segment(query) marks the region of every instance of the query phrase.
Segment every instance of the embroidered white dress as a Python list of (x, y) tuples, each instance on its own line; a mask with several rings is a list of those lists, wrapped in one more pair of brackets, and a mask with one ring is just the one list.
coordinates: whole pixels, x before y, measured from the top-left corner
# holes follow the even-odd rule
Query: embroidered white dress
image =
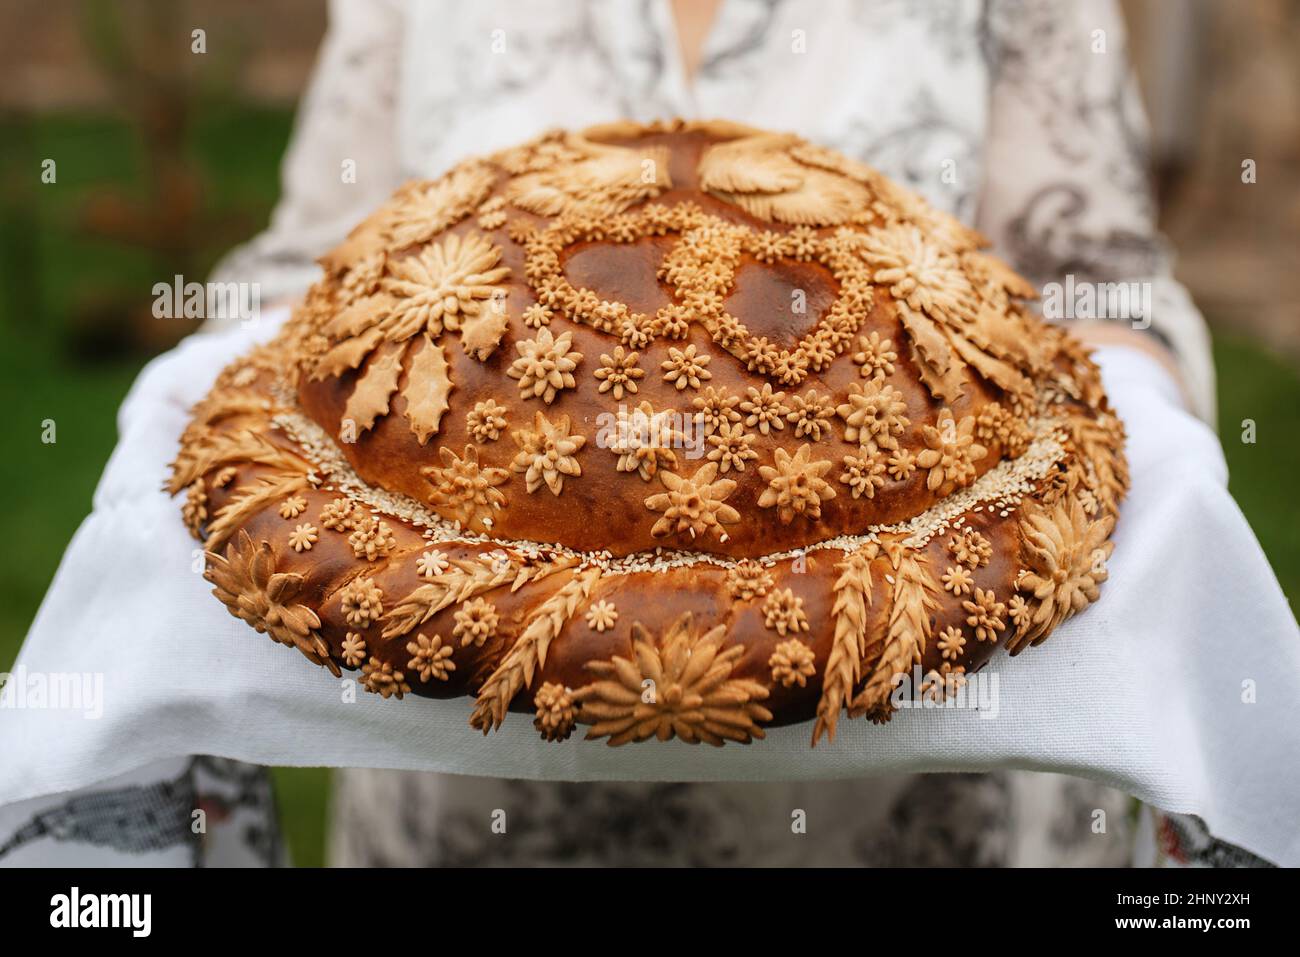
[[(263, 299), (299, 294), (319, 273), (313, 262), (406, 178), (435, 176), (465, 156), (504, 147), (554, 126), (576, 127), (619, 118), (720, 117), (801, 134), (875, 166), (986, 233), (1003, 256), (1037, 283), (1057, 280), (1150, 282), (1155, 295), (1150, 330), (1173, 350), (1200, 416), (1212, 416), (1213, 378), (1204, 324), (1183, 290), (1170, 278), (1168, 255), (1155, 232), (1145, 179), (1143, 121), (1124, 57), (1122, 26), (1114, 4), (1018, 0), (726, 0), (710, 31), (692, 83), (685, 76), (667, 0), (413, 2), (333, 0), (329, 31), (284, 164), (284, 195), (268, 230), (221, 263), (220, 278), (261, 282)], [(331, 856), (345, 864), (587, 863), (890, 864), (1125, 863), (1132, 851), (1124, 796), (1070, 777), (1014, 772), (782, 784), (552, 784), (346, 769), (336, 774)]]
[(267, 231), (218, 266), (220, 276), (262, 282), (262, 300), (301, 292), (319, 273), (313, 262), (407, 178), (436, 176), (467, 155), (505, 147), (555, 126), (575, 127), (619, 118), (718, 117), (794, 132), (862, 160), (914, 188), (989, 236), (1000, 254), (1037, 284), (1055, 281), (1150, 283), (1150, 330), (1173, 350), (1199, 416), (1213, 416), (1213, 373), (1204, 323), (1182, 287), (1170, 278), (1170, 255), (1154, 228), (1145, 161), (1145, 121), (1125, 57), (1122, 22), (1113, 3), (1082, 0), (729, 0), (722, 4), (692, 81), (686, 79), (667, 0), (477, 0), (473, 3), (333, 0), (331, 24), (284, 163), (282, 200)]

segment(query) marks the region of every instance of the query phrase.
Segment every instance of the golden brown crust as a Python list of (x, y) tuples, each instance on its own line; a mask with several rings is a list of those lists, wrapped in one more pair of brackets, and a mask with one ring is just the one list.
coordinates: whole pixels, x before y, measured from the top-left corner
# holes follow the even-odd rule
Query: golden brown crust
[(532, 710), (543, 738), (564, 741), (578, 722), (613, 743), (671, 736), (717, 744), (761, 737), (763, 726), (815, 718), (814, 736), (832, 736), (841, 711), (887, 719), (894, 676), (918, 665), (936, 693), (951, 693), (1003, 643), (1017, 653), (1096, 598), (1126, 477), (1121, 423), (1107, 408), (1097, 372), (1071, 338), (1031, 317), (1016, 301), (1033, 290), (979, 247), (983, 240), (868, 168), (794, 138), (726, 124), (625, 124), (557, 134), (458, 167), (440, 181), (409, 184), (322, 261), (327, 271), (277, 339), (226, 370), (184, 435), (169, 490), (187, 492), (182, 517), (209, 548), (208, 576), (232, 613), (333, 670), (359, 669), (364, 688), (382, 695), (478, 696), (472, 724), (487, 732), (512, 709)]

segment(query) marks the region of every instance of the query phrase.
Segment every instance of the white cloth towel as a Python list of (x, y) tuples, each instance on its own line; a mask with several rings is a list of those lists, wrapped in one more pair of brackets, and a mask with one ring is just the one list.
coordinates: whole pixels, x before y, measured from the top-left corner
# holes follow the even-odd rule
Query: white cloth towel
[[(181, 526), (179, 505), (159, 490), (192, 404), (204, 395), (220, 368), (277, 325), (265, 316), (260, 328), (193, 337), (145, 369), (119, 412), (120, 440), (94, 497), (94, 508), (70, 544), (0, 700), (0, 804), (87, 786), (152, 762), (186, 754), (210, 754), (266, 764), (409, 768), (515, 778), (657, 780), (761, 780), (863, 777), (886, 772), (1019, 768), (1065, 772), (1103, 781), (1166, 810), (1201, 815), (1216, 836), (1283, 865), (1300, 866), (1300, 633), (1270, 567), (1226, 488), (1226, 467), (1214, 433), (1179, 407), (1173, 385), (1155, 363), (1138, 353), (1114, 349), (1099, 352), (1109, 394), (1129, 427), (1133, 490), (1123, 509), (1103, 599), (1044, 643), (1012, 661), (1003, 653), (987, 666), (999, 679), (996, 717), (969, 710), (902, 711), (887, 726), (842, 721), (836, 743), (809, 751), (810, 726), (773, 729), (761, 743), (717, 749), (667, 742), (617, 748), (575, 740), (560, 744), (541, 742), (526, 715), (511, 715), (501, 730), (487, 738), (467, 727), (471, 701), (385, 700), (364, 693), (348, 704), (339, 681), (231, 617), (208, 591), (194, 542)], [(70, 673), (102, 676), (102, 701), (80, 709), (40, 707), (34, 688)]]

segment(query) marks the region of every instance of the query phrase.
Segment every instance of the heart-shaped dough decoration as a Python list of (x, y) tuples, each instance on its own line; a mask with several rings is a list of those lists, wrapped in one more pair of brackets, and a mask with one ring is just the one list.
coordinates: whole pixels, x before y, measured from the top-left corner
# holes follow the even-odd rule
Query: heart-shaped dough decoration
[(1127, 478), (1123, 426), (1107, 404), (1096, 368), (1075, 341), (1025, 307), (1034, 290), (983, 248), (983, 238), (868, 167), (798, 138), (720, 122), (672, 122), (553, 132), (489, 157), (468, 160), (437, 180), (407, 184), (321, 261), (324, 273), (276, 339), (225, 369), (183, 436), (168, 489), (186, 494), (181, 517), (208, 550), (207, 576), (232, 614), (332, 671), (359, 670), (364, 688), (385, 698), (475, 696), (471, 725), (488, 732), (515, 710), (530, 712), (543, 739), (567, 740), (576, 726), (611, 744), (669, 738), (716, 744), (762, 738), (766, 727), (809, 720), (811, 738), (832, 737), (842, 714), (888, 720), (903, 696), (962, 697), (999, 645), (1017, 654), (1097, 599)]

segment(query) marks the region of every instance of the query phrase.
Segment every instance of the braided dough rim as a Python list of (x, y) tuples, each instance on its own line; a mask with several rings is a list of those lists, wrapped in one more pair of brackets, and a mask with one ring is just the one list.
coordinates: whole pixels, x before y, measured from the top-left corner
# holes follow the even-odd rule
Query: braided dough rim
[[(965, 676), (978, 671), (1004, 642), (1013, 655), (1039, 642), (1097, 595), (1119, 502), (1127, 487), (1122, 425), (1101, 397), (1097, 369), (1063, 333), (1059, 336), (1066, 370), (1042, 393), (1029, 448), (912, 520), (753, 559), (659, 549), (623, 557), (464, 532), (408, 497), (366, 486), (321, 428), (296, 409), (282, 354), (296, 333), (288, 328), (277, 340), (229, 366), (197, 410), (183, 445), (207, 448), (186, 465), (183, 453), (171, 490), (188, 489), (185, 516), (207, 544), (205, 576), (231, 613), (334, 673), (361, 670), (363, 688), (386, 697), (476, 695), (470, 725), (485, 732), (499, 727), (509, 711), (532, 711), (543, 738), (564, 741), (578, 723), (613, 745), (653, 737), (717, 744), (763, 737), (763, 728), (815, 718), (812, 738), (833, 738), (840, 713), (888, 721), (899, 676), (920, 668), (923, 695), (938, 699), (961, 694)], [(326, 528), (319, 518), (339, 502), (386, 523), (395, 543), (387, 555), (370, 562), (347, 549), (349, 527)], [(989, 542), (989, 563), (969, 568), (970, 586), (956, 594), (944, 584), (944, 571), (964, 567), (953, 552), (966, 529)], [(458, 606), (480, 599), (490, 601), (500, 626), (484, 643), (456, 640)], [(601, 631), (591, 623), (589, 609), (604, 601), (632, 620)], [(380, 590), (379, 608), (371, 617), (347, 601), (367, 581)], [(419, 558), (436, 550), (449, 564), (432, 578), (415, 574)], [(940, 638), (952, 627), (969, 635), (959, 654), (946, 654)], [(291, 541), (301, 523), (315, 527), (315, 542), (299, 553)], [(1047, 560), (1063, 566), (1066, 582), (1045, 583)], [(347, 647), (357, 635), (366, 643), (360, 658)]]

